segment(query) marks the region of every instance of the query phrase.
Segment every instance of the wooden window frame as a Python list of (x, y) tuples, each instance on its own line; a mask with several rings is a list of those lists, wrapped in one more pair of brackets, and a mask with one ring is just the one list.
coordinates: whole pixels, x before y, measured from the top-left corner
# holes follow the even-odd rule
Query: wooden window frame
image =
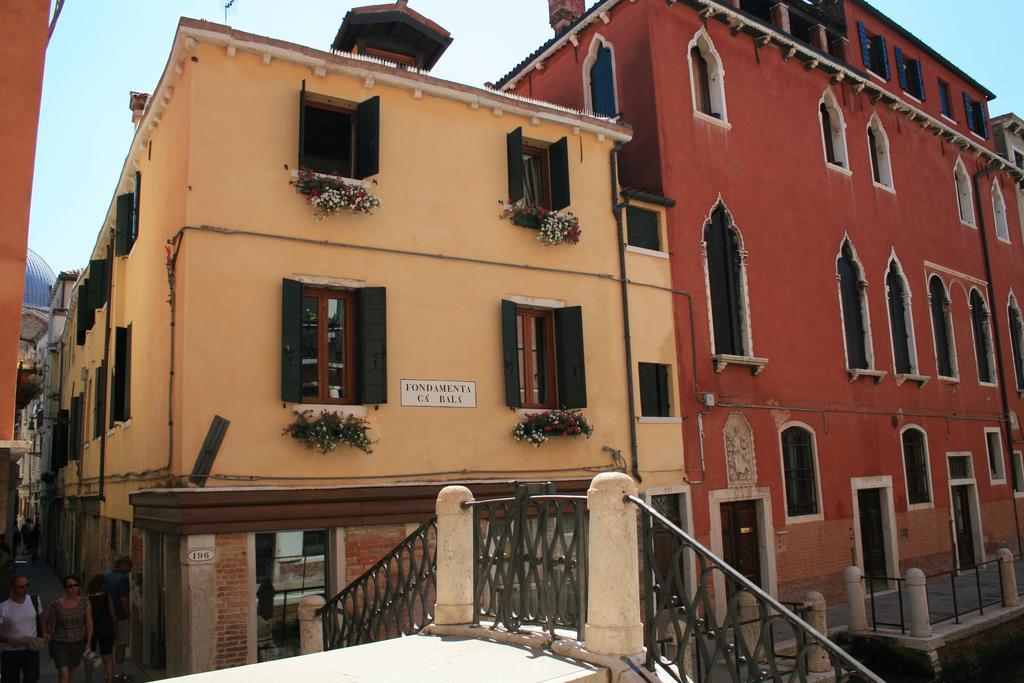
[[(317, 369), (318, 393), (317, 397), (302, 396), (302, 403), (350, 405), (358, 404), (356, 385), (356, 354), (355, 343), (357, 334), (356, 321), (357, 293), (351, 290), (310, 287), (303, 287), (302, 294), (303, 298), (314, 297), (318, 298), (317, 339)], [(344, 386), (348, 395), (338, 398), (333, 398), (327, 395), (328, 379), (328, 364), (326, 355), (328, 331), (327, 320), (327, 303), (328, 299), (345, 299), (345, 351)]]
[[(556, 409), (558, 404), (555, 357), (554, 311), (550, 309), (541, 309), (516, 306), (517, 328), (522, 330), (522, 359), (520, 365), (523, 380), (520, 389), (521, 402), (520, 407), (526, 409)], [(532, 400), (532, 379), (535, 369), (532, 355), (529, 351), (533, 340), (535, 327), (532, 322), (537, 319), (543, 319), (545, 323), (544, 355), (545, 371), (541, 379), (547, 400), (536, 402)]]
[(524, 177), (524, 185), (525, 187), (526, 168), (525, 157), (529, 156), (538, 158), (540, 162), (541, 174), (541, 201), (538, 206), (549, 211), (551, 207), (551, 190), (550, 167), (548, 148), (531, 145), (523, 144), (522, 148)]
[(711, 89), (710, 66), (699, 45), (695, 43), (691, 49), (691, 57), (692, 71), (691, 76), (693, 80), (694, 94), (697, 111), (710, 116), (714, 116)]

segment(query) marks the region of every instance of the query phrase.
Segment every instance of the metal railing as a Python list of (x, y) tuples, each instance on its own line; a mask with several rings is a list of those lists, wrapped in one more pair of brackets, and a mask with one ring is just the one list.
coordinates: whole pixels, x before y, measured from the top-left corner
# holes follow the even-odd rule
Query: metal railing
[(323, 622), (324, 649), (329, 650), (359, 645), (416, 633), (432, 621), (436, 587), (436, 516), (422, 524), (396, 547), (328, 602), (319, 612)]
[(553, 634), (556, 629), (576, 632), (575, 638), (582, 640), (585, 636), (587, 571), (587, 525), (586, 496), (554, 496), (552, 485), (520, 486), (515, 497), (466, 503), (473, 511), (474, 547), (474, 624), (484, 620), (513, 632), (525, 625), (536, 625)]
[(832, 672), (835, 682), (884, 682), (829, 639), (635, 495), (626, 497), (640, 509), (643, 565), (641, 586), (643, 603), (647, 669), (660, 671), (677, 681), (786, 682), (807, 681), (813, 672)]

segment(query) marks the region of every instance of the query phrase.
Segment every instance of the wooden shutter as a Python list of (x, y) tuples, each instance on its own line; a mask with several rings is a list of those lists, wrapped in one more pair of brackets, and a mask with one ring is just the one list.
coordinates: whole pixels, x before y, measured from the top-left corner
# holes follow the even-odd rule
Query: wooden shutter
[(130, 233), (130, 242), (132, 246), (137, 240), (139, 235), (140, 221), (141, 197), (141, 172), (137, 171), (135, 175), (135, 187), (133, 199), (132, 226)]
[(130, 419), (132, 415), (131, 404), (132, 350), (132, 325), (128, 324), (125, 338), (123, 399), (122, 420), (126, 420)]
[(501, 300), (501, 316), (503, 363), (506, 403), (510, 407), (520, 407), (521, 403), (519, 375), (517, 323), (517, 308), (515, 302), (507, 300)]
[(917, 95), (922, 102), (926, 101), (925, 83), (923, 77), (922, 67), (921, 62), (923, 61), (919, 58), (913, 62), (913, 68), (916, 75), (919, 91)]
[(364, 404), (387, 404), (386, 331), (386, 290), (381, 287), (369, 287), (359, 290), (359, 302), (357, 312), (357, 332), (359, 342), (357, 352), (357, 372), (359, 389), (358, 400)]
[(102, 435), (105, 423), (107, 376), (105, 363), (101, 363), (96, 371), (94, 391), (94, 407), (95, 411), (94, 418), (94, 438), (98, 438)]
[(903, 280), (894, 262), (887, 277), (889, 306), (896, 372), (906, 374), (912, 372), (909, 350), (909, 336), (907, 330)]
[(301, 386), (301, 323), (302, 301), (302, 283), (293, 280), (282, 279), (282, 358), (281, 381), (281, 399), (285, 402), (298, 403), (302, 401)]
[(963, 98), (967, 125), (970, 130), (977, 132), (977, 130), (974, 118), (974, 109), (969, 95), (965, 92), (963, 92)]
[(109, 423), (112, 427), (115, 421), (125, 421), (129, 418), (128, 401), (130, 370), (130, 335), (131, 331), (130, 327), (116, 327), (115, 332), (115, 342), (114, 365), (112, 377), (110, 418)]
[(897, 74), (900, 86), (904, 92), (910, 92), (910, 87), (906, 71), (906, 66), (902, 51), (899, 47), (894, 48), (896, 63)]
[(115, 253), (119, 256), (127, 255), (131, 250), (133, 243), (131, 236), (132, 227), (134, 222), (134, 193), (126, 193), (118, 196), (116, 200), (115, 241)]
[(864, 321), (859, 285), (859, 270), (845, 247), (843, 253), (838, 260), (837, 267), (840, 280), (841, 298), (845, 339), (846, 339), (848, 368), (855, 369), (868, 369), (865, 344)]
[(559, 407), (566, 408), (582, 408), (587, 406), (585, 371), (582, 307), (568, 307), (554, 310), (555, 332), (556, 376), (558, 389)]
[(876, 37), (879, 42), (882, 58), (882, 64), (884, 73), (882, 74), (886, 80), (889, 80), (891, 76), (888, 52), (887, 47), (887, 42), (884, 36), (878, 36)]
[(870, 69), (872, 64), (871, 57), (871, 42), (865, 26), (863, 22), (858, 21), (857, 24), (861, 50), (862, 56), (862, 62), (865, 67)]
[(380, 110), (380, 99), (378, 95), (360, 103), (357, 107), (357, 114), (356, 135), (357, 139), (356, 172), (354, 176), (358, 179), (363, 179), (379, 173)]
[(564, 137), (549, 147), (549, 161), (551, 192), (551, 209), (556, 211), (568, 207), (571, 201), (570, 192), (568, 146), (568, 139)]
[(976, 132), (984, 138), (988, 138), (988, 130), (983, 100), (973, 103), (974, 108), (973, 117), (977, 128)]
[(54, 427), (54, 431), (52, 439), (51, 459), (50, 470), (55, 472), (68, 463), (69, 443), (68, 429), (70, 421), (70, 415), (68, 410), (60, 409), (58, 412), (58, 418)]
[(106, 259), (101, 259), (97, 260), (91, 260), (89, 265), (90, 277), (93, 283), (90, 295), (90, 306), (95, 309), (101, 308), (107, 303), (109, 287), (109, 280), (108, 263)]
[(79, 396), (73, 396), (70, 403), (69, 420), (67, 432), (68, 434), (67, 453), (70, 459), (78, 459), (78, 449), (80, 442), (79, 428), (80, 424), (81, 400)]
[(521, 127), (507, 134), (507, 152), (508, 186), (509, 201), (513, 204), (524, 198), (523, 142), (522, 129)]
[(298, 168), (303, 168), (305, 165), (304, 141), (306, 109), (306, 82), (303, 78), (299, 95), (299, 114), (298, 137)]

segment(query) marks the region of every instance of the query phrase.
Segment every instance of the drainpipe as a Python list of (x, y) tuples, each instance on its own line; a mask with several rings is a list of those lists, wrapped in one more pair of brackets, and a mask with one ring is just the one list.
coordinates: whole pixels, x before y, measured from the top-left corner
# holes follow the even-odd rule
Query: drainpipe
[(170, 318), (169, 325), (169, 365), (168, 388), (168, 416), (167, 420), (168, 432), (167, 471), (170, 476), (173, 463), (173, 449), (174, 439), (173, 435), (174, 419), (173, 407), (174, 385), (176, 294), (176, 262), (184, 237), (184, 230), (182, 229), (172, 238), (166, 244), (167, 260), (167, 273), (169, 289), (168, 301)]
[(111, 329), (113, 317), (113, 271), (115, 238), (112, 230), (106, 257), (107, 280), (107, 308), (105, 324), (103, 363), (104, 379), (104, 393), (103, 408), (98, 417), (100, 421), (100, 447), (98, 497), (99, 501), (105, 501), (105, 462), (106, 450), (107, 416), (110, 409), (109, 400), (105, 397), (110, 395), (108, 378), (110, 374), (110, 347)]
[(619, 247), (620, 282), (624, 332), (626, 371), (626, 379), (630, 434), (631, 474), (638, 483), (643, 481), (638, 462), (638, 448), (635, 406), (635, 387), (632, 369), (633, 365), (626, 262), (626, 242), (623, 225), (622, 210), (625, 204), (619, 201), (617, 168), (618, 154), (622, 147), (622, 143), (616, 143), (610, 152), (610, 172), (612, 209), (615, 217)]
[[(1007, 451), (1004, 461), (1004, 468), (1008, 464), (1012, 482), (1016, 475), (1013, 466), (1013, 441), (1010, 420), (1010, 411), (1001, 345), (1001, 337), (999, 327), (999, 316), (995, 314), (996, 302), (990, 256), (982, 207), (979, 179), (989, 175), (998, 170), (998, 166), (990, 166), (972, 175), (972, 184), (978, 228), (980, 236), (991, 311), (990, 316), (994, 348), (994, 352), (1004, 419), (1002, 424)], [(1010, 492), (1018, 546), (1018, 554), (1021, 550), (1021, 529), (1014, 491)]]

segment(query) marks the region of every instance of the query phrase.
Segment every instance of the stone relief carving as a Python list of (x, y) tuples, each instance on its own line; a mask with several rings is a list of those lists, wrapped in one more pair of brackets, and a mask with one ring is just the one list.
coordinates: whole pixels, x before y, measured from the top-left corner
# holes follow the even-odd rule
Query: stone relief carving
[(728, 479), (729, 488), (757, 485), (757, 477), (752, 428), (746, 418), (741, 413), (732, 413), (727, 420), (723, 431), (725, 448)]

